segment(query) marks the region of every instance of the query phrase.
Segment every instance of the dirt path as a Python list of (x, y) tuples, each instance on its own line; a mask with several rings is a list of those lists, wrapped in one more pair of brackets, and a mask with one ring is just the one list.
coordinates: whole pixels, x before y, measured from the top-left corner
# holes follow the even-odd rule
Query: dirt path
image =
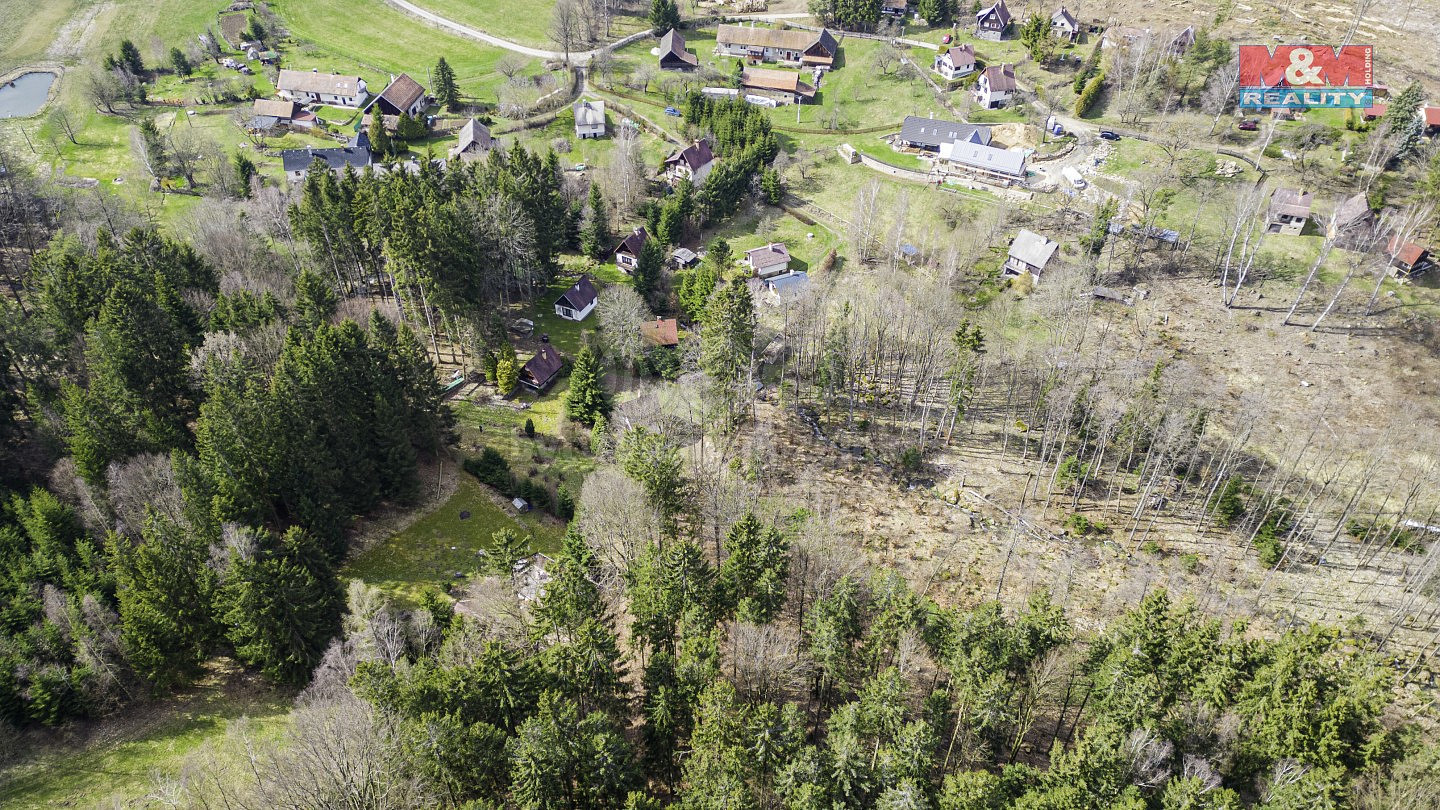
[(114, 3), (105, 2), (88, 7), (64, 24), (45, 53), (46, 58), (59, 61), (79, 59), (96, 33), (96, 22), (102, 14), (107, 13), (114, 8)]

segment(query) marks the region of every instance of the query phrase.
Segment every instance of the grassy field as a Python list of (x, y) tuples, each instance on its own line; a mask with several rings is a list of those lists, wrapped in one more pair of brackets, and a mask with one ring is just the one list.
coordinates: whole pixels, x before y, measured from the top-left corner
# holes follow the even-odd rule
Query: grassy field
[(49, 0), (39, 4), (31, 0), (0, 0), (0, 74), (17, 66), (40, 58), (53, 41), (58, 30), (74, 13), (78, 4), (73, 0)]
[(455, 579), (457, 573), (468, 576), (482, 569), (484, 561), (478, 551), (490, 547), (493, 533), (507, 528), (533, 536), (536, 550), (555, 550), (565, 529), (557, 521), (536, 513), (516, 514), (498, 504), (499, 496), (466, 473), (456, 473), (460, 476), (455, 494), (440, 507), (405, 530), (381, 542), (355, 558), (342, 569), (341, 577), (360, 579), (381, 589), (402, 604), (413, 605), (425, 589), (444, 586)]
[(207, 742), (223, 735), (230, 723), (245, 717), (254, 738), (277, 737), (286, 726), (290, 697), (241, 672), (229, 660), (212, 661), (208, 675), (190, 689), (153, 704), (135, 706), (122, 717), (99, 723), (93, 735), (94, 742), (77, 747), (72, 743), (39, 746), (25, 761), (8, 770), (0, 770), (0, 806), (17, 810), (62, 807), (137, 806), (153, 788), (156, 772), (170, 772), (185, 758)]

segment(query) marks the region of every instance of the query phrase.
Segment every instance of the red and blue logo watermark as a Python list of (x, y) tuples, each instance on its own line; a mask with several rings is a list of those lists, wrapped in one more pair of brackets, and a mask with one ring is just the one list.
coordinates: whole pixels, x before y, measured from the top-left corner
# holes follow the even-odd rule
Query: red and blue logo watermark
[(1373, 105), (1373, 47), (1369, 45), (1346, 45), (1342, 47), (1307, 45), (1268, 46), (1264, 45), (1241, 45), (1238, 50), (1239, 74), (1239, 107), (1243, 109), (1366, 108)]

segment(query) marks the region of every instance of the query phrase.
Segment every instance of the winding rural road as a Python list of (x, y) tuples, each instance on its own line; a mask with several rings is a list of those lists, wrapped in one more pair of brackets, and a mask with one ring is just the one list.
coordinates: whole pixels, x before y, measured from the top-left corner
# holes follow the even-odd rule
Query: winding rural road
[[(441, 16), (405, 0), (385, 0), (392, 6), (439, 27), (468, 38), (527, 56), (543, 59), (563, 59), (567, 56), (564, 52), (534, 48), (500, 38)], [(598, 53), (619, 48), (651, 35), (648, 31), (641, 31), (600, 47), (584, 51), (577, 51), (569, 54), (570, 62), (584, 66)], [(733, 15), (738, 18), (762, 20), (796, 19), (810, 17), (805, 13), (778, 14), (751, 14)]]

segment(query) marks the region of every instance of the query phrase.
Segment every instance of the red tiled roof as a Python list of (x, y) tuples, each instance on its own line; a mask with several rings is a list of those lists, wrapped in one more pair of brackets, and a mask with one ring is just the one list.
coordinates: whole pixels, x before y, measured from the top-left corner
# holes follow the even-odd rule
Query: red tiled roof
[(1427, 106), (1423, 109), (1426, 126), (1440, 127), (1440, 107), (1436, 107)]
[(658, 346), (678, 346), (678, 320), (673, 318), (663, 319), (658, 317), (654, 320), (643, 322), (640, 326), (641, 335), (645, 340)]

